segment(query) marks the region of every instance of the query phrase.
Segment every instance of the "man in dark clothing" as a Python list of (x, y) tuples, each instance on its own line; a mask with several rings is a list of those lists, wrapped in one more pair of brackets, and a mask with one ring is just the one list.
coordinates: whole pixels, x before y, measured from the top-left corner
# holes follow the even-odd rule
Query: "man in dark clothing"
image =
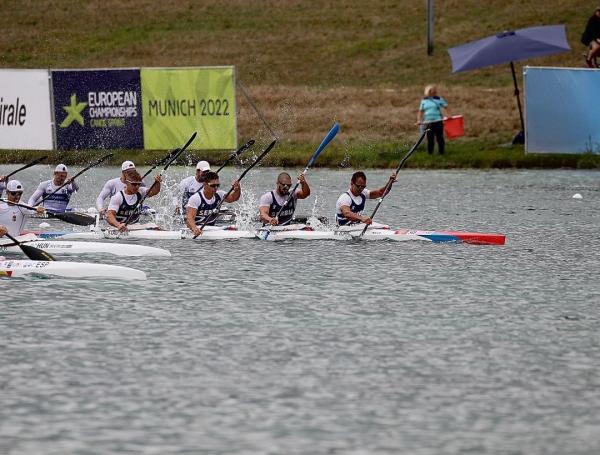
[(595, 10), (593, 15), (589, 19), (586, 25), (586, 27), (581, 37), (581, 42), (585, 45), (589, 47), (586, 55), (586, 63), (588, 67), (593, 68), (597, 67), (596, 60), (597, 55), (600, 54), (600, 5)]

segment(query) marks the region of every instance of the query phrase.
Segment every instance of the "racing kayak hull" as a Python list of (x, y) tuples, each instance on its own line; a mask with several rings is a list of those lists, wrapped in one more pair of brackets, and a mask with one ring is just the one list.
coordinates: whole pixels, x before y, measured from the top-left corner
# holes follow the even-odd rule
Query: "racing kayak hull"
[(0, 277), (7, 277), (12, 278), (25, 277), (29, 275), (38, 276), (45, 276), (69, 278), (94, 278), (127, 280), (147, 280), (146, 275), (143, 271), (127, 267), (113, 265), (75, 262), (49, 261), (15, 260), (0, 260)]

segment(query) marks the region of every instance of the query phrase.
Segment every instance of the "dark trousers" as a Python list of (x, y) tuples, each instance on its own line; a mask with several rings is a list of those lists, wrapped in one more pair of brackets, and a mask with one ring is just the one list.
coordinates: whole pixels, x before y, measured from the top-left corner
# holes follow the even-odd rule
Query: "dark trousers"
[(443, 121), (439, 121), (437, 122), (429, 123), (427, 126), (429, 129), (427, 133), (427, 149), (429, 154), (433, 153), (435, 144), (434, 140), (437, 140), (438, 146), (438, 150), (440, 154), (444, 154), (445, 148), (444, 130), (443, 125)]

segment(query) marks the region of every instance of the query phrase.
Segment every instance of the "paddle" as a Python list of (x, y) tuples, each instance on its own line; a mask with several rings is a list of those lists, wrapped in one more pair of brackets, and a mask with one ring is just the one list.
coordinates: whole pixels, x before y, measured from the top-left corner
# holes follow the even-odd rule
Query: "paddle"
[[(46, 214), (52, 218), (56, 218), (68, 223), (81, 226), (88, 226), (94, 224), (96, 219), (95, 217), (82, 213), (76, 212), (51, 212), (46, 209)], [(0, 201), (4, 202), (28, 209), (34, 211), (36, 210), (36, 207), (16, 202), (12, 202), (5, 199), (0, 199)]]
[[(171, 153), (170, 156), (165, 165), (159, 174), (161, 176), (178, 157), (189, 147), (195, 138), (198, 133), (194, 132), (183, 147), (174, 153)], [(156, 179), (150, 187), (146, 193), (138, 202), (133, 208), (130, 214), (123, 224), (127, 225), (135, 213), (138, 207), (142, 206), (143, 203), (147, 197), (147, 196), (153, 189), (157, 183)]]
[[(303, 172), (304, 175), (314, 163), (321, 152), (325, 149), (328, 144), (337, 134), (340, 128), (339, 123), (336, 122), (328, 133), (323, 140), (310, 159)], [(280, 214), (288, 203), (294, 196), (295, 192), (300, 184), (300, 181), (298, 181), (289, 194), (286, 200), (279, 210), (275, 216), (275, 218), (278, 218)], [(263, 240), (267, 240), (271, 230), (271, 224), (264, 232), (262, 232), (258, 237)]]
[[(428, 129), (425, 129), (417, 141), (405, 155), (400, 162), (396, 169), (396, 174), (398, 173), (408, 159), (415, 151), (419, 146), (423, 140), (427, 133)], [(380, 197), (376, 206), (370, 217), (372, 221), (384, 199), (391, 190), (394, 180), (388, 180), (384, 191), (382, 196)], [(368, 228), (368, 224), (364, 228), (361, 232), (357, 238), (360, 239), (365, 233)]]
[(8, 183), (8, 179), (12, 176), (19, 172), (35, 165), (47, 158), (47, 156), (43, 156), (21, 167), (5, 176), (6, 183), (7, 181)]
[(111, 153), (104, 156), (97, 160), (93, 163), (80, 171), (64, 183), (51, 193), (43, 197), (40, 201), (35, 204), (35, 207), (42, 203), (50, 197), (56, 193), (65, 186), (72, 182), (76, 178), (88, 170), (96, 166), (115, 154)]
[(159, 166), (164, 164), (170, 160), (174, 155), (179, 153), (182, 149), (176, 148), (168, 153), (167, 155), (160, 160), (153, 166), (142, 176), (142, 180), (148, 176), (153, 170)]
[(255, 142), (253, 139), (252, 139), (242, 146), (237, 150), (231, 154), (223, 164), (217, 169), (216, 173), (218, 173), (231, 161), (236, 158), (242, 153), (252, 147)]
[[(238, 177), (237, 181), (240, 182), (246, 174), (262, 160), (271, 150), (276, 144), (277, 140), (273, 140), (267, 147), (254, 161), (248, 168), (244, 170), (242, 174)], [(218, 213), (221, 206), (225, 200), (231, 193), (234, 190), (233, 185), (230, 189), (221, 200), (213, 211), (214, 213)], [(205, 217), (202, 225), (200, 227), (200, 232), (207, 225), (210, 219), (211, 215), (210, 214)], [(200, 235), (201, 234), (197, 234), (193, 236), (193, 240)]]
[(22, 243), (8, 233), (4, 235), (14, 242), (14, 244), (20, 247), (23, 252), (29, 259), (37, 261), (55, 261), (55, 259), (52, 255), (45, 251)]

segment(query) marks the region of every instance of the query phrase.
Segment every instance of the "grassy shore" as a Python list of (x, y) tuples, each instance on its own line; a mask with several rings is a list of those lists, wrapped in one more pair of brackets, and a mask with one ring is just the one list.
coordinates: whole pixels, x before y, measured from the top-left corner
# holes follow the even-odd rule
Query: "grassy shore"
[[(452, 75), (448, 48), (504, 30), (540, 25), (565, 24), (572, 51), (542, 58), (515, 62), (521, 87), (523, 65), (582, 67), (582, 46), (578, 38), (595, 5), (582, 0), (522, 0), (514, 3), (501, 0), (447, 0), (435, 2), (434, 53), (426, 55), (426, 2), (414, 0), (341, 0), (334, 2), (323, 0), (218, 0), (154, 2), (146, 0), (78, 2), (74, 0), (44, 0), (31, 1), (4, 0), (0, 9), (0, 68), (95, 68), (106, 67), (235, 65), (238, 77), (283, 143), (268, 161), (302, 165), (334, 121), (340, 121), (343, 129), (319, 164), (337, 166), (343, 163), (355, 167), (394, 166), (396, 156), (389, 154), (414, 140), (417, 107), (425, 84), (437, 83), (450, 104), (449, 113), (465, 116), (465, 137), (450, 144), (448, 154), (442, 158), (416, 155), (408, 165), (423, 167), (599, 167), (596, 156), (560, 156), (526, 155), (521, 148), (503, 147), (520, 128), (509, 67), (502, 65)], [(238, 125), (240, 138), (254, 137), (268, 141), (264, 125), (238, 90)], [(156, 152), (118, 151), (115, 163), (127, 156), (151, 163)], [(1, 152), (0, 161), (23, 161), (29, 152)], [(52, 160), (81, 160), (82, 152), (57, 152)]]
[[(454, 141), (447, 144), (447, 152), (442, 156), (436, 153), (429, 155), (423, 144), (406, 163), (406, 167), (426, 169), (452, 169), (469, 168), (488, 169), (493, 168), (506, 169), (511, 168), (550, 169), (559, 168), (582, 169), (600, 169), (600, 156), (589, 153), (579, 155), (567, 154), (524, 154), (522, 146), (490, 146), (483, 143)], [(314, 167), (347, 168), (395, 168), (412, 144), (386, 142), (382, 143), (360, 144), (334, 142), (320, 155)], [(43, 152), (35, 151), (5, 151), (0, 151), (0, 163), (26, 163), (42, 155), (50, 155), (46, 162), (50, 164), (85, 165), (106, 152), (95, 150)], [(270, 154), (262, 161), (262, 165), (289, 168), (300, 168), (305, 166), (318, 144), (284, 143), (276, 146)], [(138, 165), (153, 165), (165, 156), (165, 151), (115, 150), (113, 156), (102, 164), (118, 166), (125, 160), (132, 160)], [(179, 164), (195, 165), (197, 161), (205, 159), (212, 163), (223, 163), (230, 153), (221, 151), (191, 151), (186, 153), (178, 160)], [(250, 153), (242, 156), (242, 166), (254, 155)], [(260, 149), (255, 147), (254, 154), (258, 153)]]

